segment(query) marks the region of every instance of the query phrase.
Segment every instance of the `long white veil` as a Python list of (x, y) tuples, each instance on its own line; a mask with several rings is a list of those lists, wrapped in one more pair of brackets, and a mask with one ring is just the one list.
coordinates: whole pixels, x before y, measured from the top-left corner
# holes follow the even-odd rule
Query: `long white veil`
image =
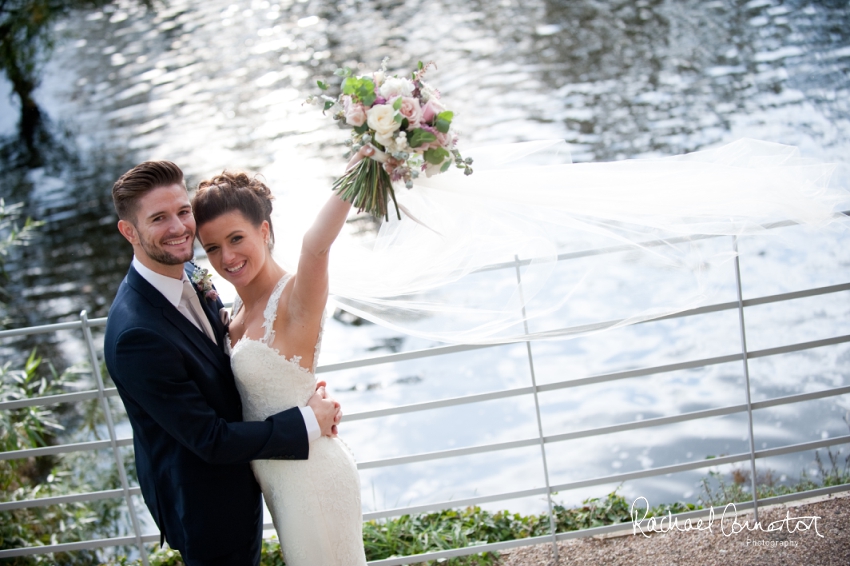
[(581, 334), (659, 317), (708, 303), (728, 282), (728, 261), (734, 257), (731, 239), (718, 237), (763, 233), (776, 222), (794, 222), (822, 228), (843, 216), (837, 213), (849, 194), (842, 188), (829, 185), (834, 166), (802, 159), (795, 147), (747, 139), (709, 150), (667, 158), (572, 164), (564, 141), (529, 142), (465, 151), (475, 159), (473, 176), (465, 177), (457, 171), (419, 180), (413, 190), (400, 189), (396, 195), (406, 214), (384, 223), (371, 249), (344, 238), (334, 245), (331, 260), (331, 294), (345, 310), (405, 333), (445, 342), (479, 344)]

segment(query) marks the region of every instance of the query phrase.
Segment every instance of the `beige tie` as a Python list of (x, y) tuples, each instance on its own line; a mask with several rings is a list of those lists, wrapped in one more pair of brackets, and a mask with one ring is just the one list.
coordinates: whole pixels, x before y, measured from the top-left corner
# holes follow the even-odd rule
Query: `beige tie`
[(183, 315), (199, 329), (205, 333), (213, 342), (217, 343), (213, 330), (202, 308), (194, 287), (188, 280), (184, 279), (182, 296), (177, 308)]

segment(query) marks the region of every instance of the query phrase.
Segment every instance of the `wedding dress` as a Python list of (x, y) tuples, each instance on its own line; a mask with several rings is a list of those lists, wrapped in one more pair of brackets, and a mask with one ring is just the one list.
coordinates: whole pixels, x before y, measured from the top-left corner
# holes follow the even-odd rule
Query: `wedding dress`
[[(359, 478), (353, 456), (341, 439), (323, 436), (311, 443), (308, 460), (256, 460), (252, 462), (253, 471), (263, 493), (280, 540), (285, 562), (289, 566), (347, 566), (366, 565), (362, 537), (362, 519)], [(288, 359), (270, 345), (274, 339), (273, 327), (282, 290), (292, 274), (287, 274), (277, 284), (271, 294), (264, 312), (264, 337), (257, 341), (244, 336), (231, 350), (230, 355), (235, 381), (243, 403), (243, 417), (245, 421), (258, 421), (295, 406), (304, 406), (315, 391), (316, 383), (315, 370), (320, 348), (322, 333), (321, 329), (316, 343), (312, 370), (307, 370), (300, 365), (300, 355)], [(233, 310), (234, 316), (242, 304), (237, 298)]]

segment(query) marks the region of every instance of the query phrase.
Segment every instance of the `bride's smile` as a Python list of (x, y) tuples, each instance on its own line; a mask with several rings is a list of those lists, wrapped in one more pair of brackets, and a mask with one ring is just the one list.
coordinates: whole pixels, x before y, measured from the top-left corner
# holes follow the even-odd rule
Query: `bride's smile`
[(198, 231), (199, 238), (214, 269), (238, 289), (243, 288), (254, 282), (258, 275), (265, 274), (269, 253), (268, 243), (269, 237), (269, 228), (265, 222), (256, 227), (240, 211), (229, 211), (203, 225)]

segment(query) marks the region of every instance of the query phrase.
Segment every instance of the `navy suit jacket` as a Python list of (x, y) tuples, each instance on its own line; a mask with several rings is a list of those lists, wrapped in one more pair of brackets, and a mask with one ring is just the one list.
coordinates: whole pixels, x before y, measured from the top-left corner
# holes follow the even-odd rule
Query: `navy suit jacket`
[(217, 314), (222, 302), (198, 296), (218, 340), (218, 345), (197, 328), (131, 266), (109, 311), (104, 347), (106, 365), (126, 408), (134, 435), (135, 458), (142, 495), (153, 517), (169, 545), (191, 559), (206, 559), (233, 553), (252, 544), (262, 533), (262, 496), (248, 462), (255, 459), (307, 459), (309, 446), (306, 427), (297, 406), (260, 422), (242, 422), (242, 404), (236, 388), (228, 356), (224, 353), (225, 330)]

